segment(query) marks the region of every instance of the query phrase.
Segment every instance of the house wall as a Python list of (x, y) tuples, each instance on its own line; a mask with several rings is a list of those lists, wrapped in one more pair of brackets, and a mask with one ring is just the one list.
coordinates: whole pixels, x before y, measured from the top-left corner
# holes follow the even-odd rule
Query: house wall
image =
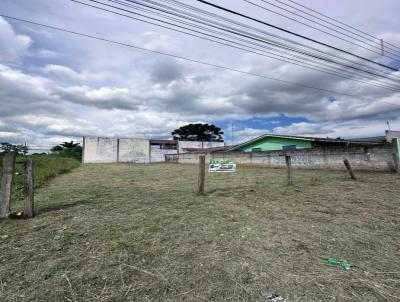
[(265, 151), (282, 150), (284, 146), (295, 145), (296, 149), (311, 148), (312, 146), (312, 142), (307, 140), (302, 140), (286, 138), (272, 137), (265, 137), (241, 147), (240, 146), (240, 150), (244, 152), (252, 152), (252, 148), (261, 148), (261, 151)]
[[(207, 153), (205, 158), (230, 158), (235, 160), (239, 166), (243, 165), (267, 167), (285, 167), (285, 159), (283, 155), (286, 153), (292, 156), (292, 166), (296, 168), (344, 170), (343, 158), (347, 158), (354, 170), (389, 171), (394, 170), (394, 164), (392, 154), (392, 145), (389, 144), (367, 147), (352, 146), (348, 147), (321, 147), (309, 149), (292, 150), (284, 153), (281, 151), (257, 152), (237, 152), (215, 153)], [(184, 153), (186, 154), (166, 155), (167, 161), (181, 163), (194, 164), (198, 164), (198, 156), (202, 153)]]

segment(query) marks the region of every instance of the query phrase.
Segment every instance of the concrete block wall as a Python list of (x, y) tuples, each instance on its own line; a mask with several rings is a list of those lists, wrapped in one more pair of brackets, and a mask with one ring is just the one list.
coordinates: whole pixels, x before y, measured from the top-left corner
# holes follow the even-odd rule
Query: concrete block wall
[(108, 138), (84, 137), (83, 142), (83, 163), (106, 163), (117, 162), (118, 158), (118, 145), (116, 139)]
[[(286, 153), (292, 156), (292, 167), (315, 169), (330, 169), (341, 170), (345, 169), (342, 159), (347, 158), (352, 166), (354, 170), (363, 170), (390, 171), (394, 170), (393, 154), (393, 148), (392, 144), (379, 145), (366, 147), (353, 146), (349, 147), (323, 147), (310, 149), (296, 150), (289, 151)], [(285, 160), (282, 151), (270, 151), (268, 152), (238, 152), (216, 153), (206, 153), (206, 159), (213, 158), (232, 158), (240, 165), (260, 166), (271, 167), (285, 167)], [(198, 156), (202, 153), (184, 153), (186, 154), (167, 155), (167, 161), (174, 162), (192, 164), (198, 163)]]
[(138, 139), (132, 138), (123, 139), (111, 138), (89, 137), (83, 137), (83, 163), (103, 163), (124, 162), (147, 163), (150, 161), (150, 148), (149, 141), (145, 139)]
[(136, 139), (128, 138), (126, 139), (118, 139), (119, 143), (119, 151), (118, 162), (124, 162), (145, 163), (150, 163), (150, 147), (149, 140), (143, 139)]

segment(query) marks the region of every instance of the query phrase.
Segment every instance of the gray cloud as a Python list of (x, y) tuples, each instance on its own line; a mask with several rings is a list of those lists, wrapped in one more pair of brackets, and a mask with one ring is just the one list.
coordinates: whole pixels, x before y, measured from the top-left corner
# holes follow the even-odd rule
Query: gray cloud
[(169, 83), (173, 81), (180, 80), (184, 79), (184, 69), (182, 65), (173, 60), (167, 59), (162, 60), (157, 60), (153, 65), (150, 71), (150, 76), (153, 81), (157, 83)]

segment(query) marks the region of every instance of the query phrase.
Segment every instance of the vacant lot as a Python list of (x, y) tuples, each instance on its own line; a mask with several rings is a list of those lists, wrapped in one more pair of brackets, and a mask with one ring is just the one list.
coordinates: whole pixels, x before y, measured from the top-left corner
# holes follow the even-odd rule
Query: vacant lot
[[(0, 301), (263, 301), (262, 292), (278, 292), (289, 301), (400, 301), (400, 175), (388, 173), (358, 173), (359, 181), (351, 181), (345, 172), (302, 171), (295, 170), (295, 186), (285, 187), (285, 170), (240, 167), (235, 174), (206, 174), (206, 195), (200, 196), (195, 195), (197, 176), (196, 166), (167, 164), (153, 165), (134, 165), (111, 164), (107, 165), (87, 165), (53, 179), (50, 184), (38, 190), (36, 197), (38, 216), (31, 220), (13, 220), (0, 222)], [(324, 264), (324, 257), (335, 257), (348, 260), (354, 266), (348, 271)]]

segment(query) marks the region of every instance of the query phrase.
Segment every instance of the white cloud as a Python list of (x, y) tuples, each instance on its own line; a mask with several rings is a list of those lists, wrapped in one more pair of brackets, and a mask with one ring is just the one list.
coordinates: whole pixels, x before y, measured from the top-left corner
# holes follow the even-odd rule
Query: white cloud
[(32, 42), (31, 38), (29, 36), (16, 34), (11, 26), (4, 18), (0, 17), (0, 61), (12, 61), (16, 60), (23, 54), (27, 51)]

